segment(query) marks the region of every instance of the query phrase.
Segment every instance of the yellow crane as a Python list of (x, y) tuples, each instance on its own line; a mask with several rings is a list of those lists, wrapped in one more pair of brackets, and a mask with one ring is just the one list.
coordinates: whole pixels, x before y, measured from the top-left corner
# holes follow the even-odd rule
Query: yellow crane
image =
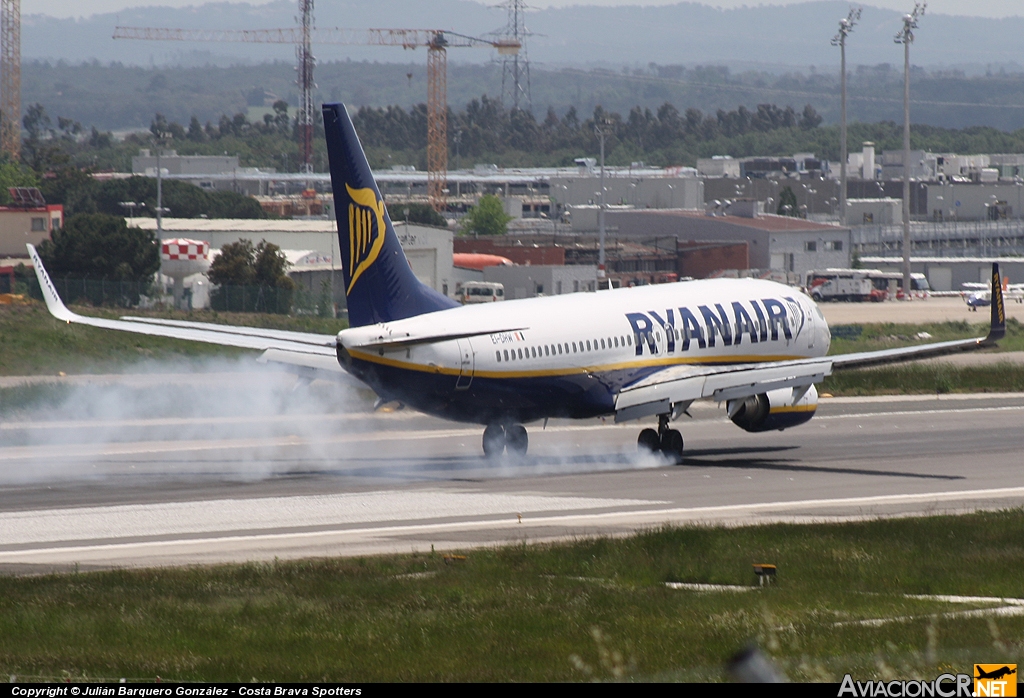
[(21, 72), (20, 57), (20, 0), (0, 0), (0, 149), (16, 160), (20, 157), (21, 142), (20, 133), (20, 114), (21, 110), (20, 89)]

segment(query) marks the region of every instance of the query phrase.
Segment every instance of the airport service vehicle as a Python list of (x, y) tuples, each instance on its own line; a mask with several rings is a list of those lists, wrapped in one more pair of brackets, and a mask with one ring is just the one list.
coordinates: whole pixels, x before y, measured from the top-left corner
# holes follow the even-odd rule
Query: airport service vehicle
[(474, 281), (470, 281), (462, 284), (458, 295), (460, 302), (464, 305), (495, 302), (504, 300), (504, 289), (503, 284), (494, 282)]
[(871, 278), (865, 270), (843, 269), (827, 269), (807, 272), (805, 287), (808, 293), (815, 302), (830, 301), (851, 301), (860, 302), (872, 299), (872, 292), (874, 288)]
[(284, 365), (305, 378), (346, 373), (376, 391), (380, 404), (397, 402), (435, 416), (482, 425), (484, 454), (526, 454), (529, 439), (523, 424), (555, 417), (574, 418), (613, 416), (616, 422), (651, 418), (657, 425), (640, 430), (637, 447), (681, 463), (684, 445), (682, 434), (670, 424), (696, 400), (709, 399), (725, 404), (729, 419), (748, 432), (779, 430), (805, 423), (816, 413), (817, 383), (836, 370), (987, 347), (1004, 335), (1005, 323), (998, 269), (994, 264), (991, 327), (986, 337), (827, 357), (831, 332), (813, 300), (788, 286), (760, 279), (711, 279), (462, 306), (416, 280), (403, 251), (344, 105), (325, 104), (323, 110), (351, 327), (334, 336), (136, 317), (113, 320), (78, 315), (65, 308), (33, 247), (28, 246), (49, 311), (59, 319), (98, 327), (262, 350), (261, 361)]
[[(872, 281), (873, 287), (871, 300), (876, 301), (897, 299), (902, 300), (904, 297), (902, 272), (874, 270), (863, 270)], [(929, 297), (931, 289), (926, 276), (922, 273), (914, 272), (911, 276), (912, 297), (920, 299)]]

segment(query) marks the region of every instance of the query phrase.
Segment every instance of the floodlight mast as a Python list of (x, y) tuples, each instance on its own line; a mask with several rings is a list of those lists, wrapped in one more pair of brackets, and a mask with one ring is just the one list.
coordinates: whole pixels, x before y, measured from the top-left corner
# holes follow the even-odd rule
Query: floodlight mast
[(848, 155), (847, 132), (847, 109), (846, 60), (845, 47), (846, 39), (861, 16), (862, 8), (851, 8), (847, 17), (839, 21), (839, 31), (831, 42), (833, 46), (839, 45), (841, 52), (841, 102), (840, 165), (840, 224), (847, 225), (847, 167)]
[(893, 42), (904, 45), (904, 122), (903, 145), (903, 230), (902, 247), (903, 259), (902, 267), (904, 282), (904, 300), (911, 300), (911, 265), (910, 261), (911, 249), (910, 220), (910, 110), (909, 106), (910, 86), (910, 71), (909, 48), (914, 39), (913, 30), (917, 28), (919, 18), (925, 14), (926, 2), (916, 2), (913, 13), (904, 15), (903, 20), (904, 27), (895, 36)]

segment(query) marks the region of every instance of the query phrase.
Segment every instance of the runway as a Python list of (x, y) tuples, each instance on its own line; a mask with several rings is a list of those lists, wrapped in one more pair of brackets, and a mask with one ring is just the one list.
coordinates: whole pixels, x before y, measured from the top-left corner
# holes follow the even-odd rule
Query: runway
[[(642, 425), (560, 421), (530, 426), (530, 455), (526, 459), (489, 462), (480, 457), (480, 429), (406, 412), (370, 413), (360, 399), (332, 405), (313, 398), (280, 402), (288, 379), (240, 374), (217, 383), (218, 391), (245, 397), (222, 415), (209, 415), (210, 404), (195, 414), (75, 416), (69, 406), (0, 423), (0, 572), (29, 573), (58, 569), (172, 565), (418, 551), (463, 551), (479, 546), (593, 535), (617, 535), (664, 524), (827, 520), (1013, 507), (1023, 505), (1024, 394), (825, 399), (810, 424), (783, 432), (750, 435), (729, 423), (722, 408), (701, 404), (680, 420), (689, 458), (678, 467), (636, 455), (635, 438)], [(276, 397), (263, 404), (245, 392), (262, 383), (258, 395)]]

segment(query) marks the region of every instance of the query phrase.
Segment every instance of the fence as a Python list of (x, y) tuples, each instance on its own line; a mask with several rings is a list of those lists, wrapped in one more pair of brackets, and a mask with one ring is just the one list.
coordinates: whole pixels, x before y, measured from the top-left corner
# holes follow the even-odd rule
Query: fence
[(222, 285), (214, 289), (210, 295), (211, 308), (219, 311), (287, 314), (291, 312), (294, 293), (293, 289), (289, 289), (265, 286), (252, 286), (248, 285), (236, 286)]
[[(65, 304), (84, 303), (96, 306), (131, 308), (156, 297), (165, 295), (159, 285), (149, 282), (137, 282), (107, 279), (69, 277), (50, 277), (57, 292)], [(292, 312), (295, 293), (292, 289), (284, 289), (262, 286), (226, 286), (214, 287), (210, 294), (211, 308), (221, 311), (287, 314)], [(29, 296), (39, 300), (43, 299), (37, 278), (33, 275), (20, 278), (17, 283), (23, 284)]]
[[(153, 286), (151, 282), (136, 282), (124, 280), (77, 278), (73, 277), (51, 277), (55, 289), (65, 304), (80, 303), (88, 303), (94, 306), (102, 306), (128, 308), (138, 306), (143, 296), (151, 294)], [(35, 275), (18, 280), (26, 285), (29, 296), (40, 300), (44, 299)]]

